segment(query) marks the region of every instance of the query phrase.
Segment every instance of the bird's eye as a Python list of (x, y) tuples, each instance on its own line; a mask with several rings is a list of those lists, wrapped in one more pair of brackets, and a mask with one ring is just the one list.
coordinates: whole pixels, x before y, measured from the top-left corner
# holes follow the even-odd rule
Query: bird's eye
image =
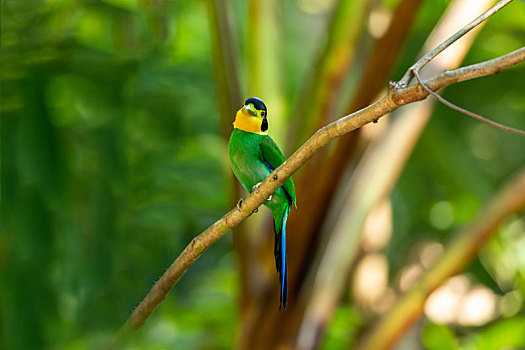
[(266, 112), (264, 111), (262, 111), (261, 114), (262, 117), (265, 117), (266, 116)]

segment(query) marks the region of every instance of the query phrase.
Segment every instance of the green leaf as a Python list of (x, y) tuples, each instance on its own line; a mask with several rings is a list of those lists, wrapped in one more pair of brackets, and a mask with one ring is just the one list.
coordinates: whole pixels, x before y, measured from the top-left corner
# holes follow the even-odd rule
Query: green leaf
[(516, 317), (505, 319), (495, 323), (488, 327), (477, 336), (475, 342), (475, 349), (481, 350), (498, 349), (522, 349), (525, 345), (525, 316), (516, 316)]
[(448, 349), (450, 350), (459, 349), (457, 341), (453, 332), (445, 325), (441, 325), (432, 323), (428, 323), (423, 332), (422, 337), (422, 341), (426, 349), (431, 350), (437, 350)]

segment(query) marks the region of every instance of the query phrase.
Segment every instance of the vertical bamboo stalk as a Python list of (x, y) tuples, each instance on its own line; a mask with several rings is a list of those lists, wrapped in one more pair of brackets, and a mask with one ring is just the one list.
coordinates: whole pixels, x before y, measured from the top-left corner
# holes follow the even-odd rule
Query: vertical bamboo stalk
[(334, 9), (328, 32), (326, 46), (315, 63), (310, 81), (306, 83), (304, 91), (299, 98), (294, 115), (294, 127), (290, 128), (289, 134), (294, 136), (289, 139), (295, 141), (294, 146), (298, 146), (316, 130), (326, 124), (334, 114), (339, 101), (342, 96), (343, 83), (350, 69), (354, 63), (359, 41), (363, 32), (373, 0), (360, 1), (346, 0), (340, 0)]
[(283, 95), (283, 66), (281, 44), (283, 33), (281, 7), (280, 2), (273, 0), (249, 0), (248, 5), (248, 11), (245, 16), (247, 28), (246, 41), (246, 50), (245, 55), (247, 60), (246, 75), (248, 85), (246, 97), (257, 96), (264, 100), (268, 108), (268, 116), (271, 136), (278, 144), (282, 144), (283, 139), (284, 113), (285, 107)]

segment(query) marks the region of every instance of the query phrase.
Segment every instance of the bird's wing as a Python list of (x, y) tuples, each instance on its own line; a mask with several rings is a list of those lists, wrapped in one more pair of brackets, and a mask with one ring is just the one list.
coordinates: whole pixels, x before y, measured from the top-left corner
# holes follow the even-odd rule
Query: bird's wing
[[(260, 144), (261, 149), (265, 164), (272, 172), (283, 163), (286, 159), (281, 151), (275, 142), (267, 135)], [(291, 176), (282, 186), (289, 197), (293, 202), (296, 207), (296, 198), (295, 187)]]

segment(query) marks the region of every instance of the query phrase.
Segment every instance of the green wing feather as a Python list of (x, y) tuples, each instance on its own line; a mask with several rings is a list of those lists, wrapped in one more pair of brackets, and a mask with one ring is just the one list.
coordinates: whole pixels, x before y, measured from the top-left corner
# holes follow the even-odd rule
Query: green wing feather
[[(281, 151), (275, 142), (267, 135), (260, 144), (261, 151), (265, 160), (269, 166), (271, 171), (275, 170), (278, 167), (283, 163), (286, 159)], [(291, 176), (282, 186), (290, 198), (293, 202), (297, 209), (296, 200), (296, 196), (294, 182)]]

